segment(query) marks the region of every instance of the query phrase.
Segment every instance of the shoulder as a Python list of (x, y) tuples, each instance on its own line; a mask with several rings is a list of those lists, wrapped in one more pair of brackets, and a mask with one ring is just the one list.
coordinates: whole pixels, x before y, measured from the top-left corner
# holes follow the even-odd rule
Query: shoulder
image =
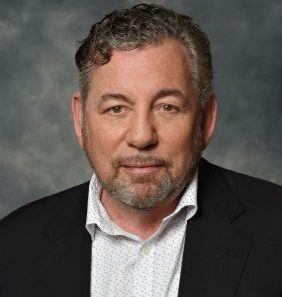
[(240, 195), (241, 193), (244, 197), (246, 194), (250, 194), (249, 197), (257, 196), (257, 198), (262, 197), (267, 197), (265, 196), (272, 197), (275, 201), (278, 197), (282, 201), (282, 188), (280, 185), (261, 179), (244, 174), (233, 171), (210, 163), (202, 158), (200, 165), (200, 170), (204, 171), (204, 175), (208, 176), (217, 175), (221, 176), (222, 179), (229, 184), (229, 185), (234, 192)]
[[(225, 187), (230, 192), (225, 192), (233, 195), (244, 207), (248, 211), (263, 217), (274, 215), (275, 218), (282, 218), (281, 214), (282, 212), (282, 187), (271, 182), (250, 176), (227, 169), (221, 167), (210, 163), (203, 159), (202, 159), (200, 164), (199, 175), (205, 183), (201, 185), (206, 188), (205, 191), (208, 192), (210, 188), (215, 192), (219, 193), (221, 188)], [(221, 197), (225, 202), (227, 197)]]
[(32, 266), (52, 248), (58, 244), (59, 240), (74, 230), (85, 224), (89, 183), (85, 183), (80, 185), (30, 203), (16, 210), (0, 221), (0, 286), (7, 282), (9, 287), (12, 283), (19, 286), (20, 281), (24, 283), (24, 279), (29, 273)]
[(267, 245), (273, 247), (275, 251), (281, 250), (282, 240), (282, 191), (280, 186), (267, 181), (236, 172), (211, 164), (203, 159), (200, 164), (199, 175), (199, 190), (206, 194), (201, 196), (205, 201), (199, 201), (203, 206), (208, 204), (210, 208), (219, 212), (225, 215), (233, 219), (229, 222), (235, 227), (237, 231), (241, 231), (245, 235), (255, 239), (257, 246), (263, 246)]
[(54, 217), (58, 215), (58, 211), (65, 214), (70, 213), (73, 208), (77, 211), (85, 206), (87, 202), (89, 182), (70, 188), (58, 193), (39, 199), (21, 207), (2, 219), (0, 222), (0, 233), (1, 241), (6, 239), (4, 237), (10, 237), (12, 233), (17, 234), (26, 230), (30, 233), (33, 230), (39, 229), (50, 221)]
[[(272, 236), (272, 234), (281, 234), (282, 214), (282, 187), (276, 184), (257, 178), (253, 177), (214, 165), (204, 161), (203, 169), (205, 170), (207, 176), (218, 176), (217, 180), (222, 183), (217, 182), (215, 186), (220, 187), (224, 184), (229, 188), (230, 193), (238, 200), (245, 210), (244, 214), (238, 222), (242, 222), (245, 228), (252, 230), (251, 232), (262, 233)], [(226, 201), (227, 201), (227, 197), (220, 197)]]
[(260, 204), (261, 203), (265, 204), (270, 202), (280, 204), (282, 205), (282, 188), (280, 185), (264, 180), (223, 168), (215, 165), (211, 165), (228, 183), (234, 192), (240, 197), (244, 197), (245, 203), (251, 203), (255, 202)]

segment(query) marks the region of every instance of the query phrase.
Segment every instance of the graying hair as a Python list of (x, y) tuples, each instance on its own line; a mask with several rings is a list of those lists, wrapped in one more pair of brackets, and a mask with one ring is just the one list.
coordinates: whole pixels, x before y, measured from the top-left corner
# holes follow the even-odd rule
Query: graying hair
[(204, 107), (210, 96), (213, 91), (212, 82), (213, 77), (212, 62), (209, 41), (206, 35), (194, 21), (190, 16), (184, 15), (158, 5), (150, 4), (139, 4), (129, 9), (116, 10), (106, 16), (99, 22), (93, 25), (87, 37), (83, 40), (75, 55), (75, 59), (79, 72), (79, 83), (82, 100), (84, 106), (89, 90), (89, 76), (96, 66), (103, 65), (109, 62), (112, 54), (112, 49), (129, 50), (154, 43), (158, 43), (165, 39), (171, 39), (178, 40), (185, 46), (191, 65), (192, 79), (194, 90), (200, 101), (202, 107)]

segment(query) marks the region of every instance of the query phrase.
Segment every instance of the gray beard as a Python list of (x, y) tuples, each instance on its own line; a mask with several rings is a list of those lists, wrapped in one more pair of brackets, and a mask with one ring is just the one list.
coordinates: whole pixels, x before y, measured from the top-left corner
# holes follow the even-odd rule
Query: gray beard
[(139, 187), (143, 190), (138, 192), (131, 190), (129, 186), (121, 179), (109, 180), (109, 177), (106, 181), (102, 181), (101, 184), (103, 188), (112, 198), (116, 199), (122, 203), (133, 208), (140, 209), (151, 209), (157, 206), (170, 197), (175, 193), (179, 193), (183, 188), (182, 183), (173, 179), (168, 172), (161, 180), (157, 180), (151, 177), (145, 179), (135, 180), (135, 187)]
[(169, 171), (169, 167), (174, 165), (165, 164), (165, 173), (158, 178), (153, 175), (136, 176), (131, 178), (131, 181), (133, 189), (131, 189), (131, 185), (128, 184), (128, 181), (122, 179), (117, 176), (109, 176), (105, 179), (100, 181), (102, 187), (109, 195), (109, 196), (130, 207), (145, 210), (154, 208), (159, 205), (167, 199), (179, 196), (195, 174), (201, 153), (198, 151), (187, 161), (187, 168), (186, 173), (181, 180), (179, 177), (173, 178)]

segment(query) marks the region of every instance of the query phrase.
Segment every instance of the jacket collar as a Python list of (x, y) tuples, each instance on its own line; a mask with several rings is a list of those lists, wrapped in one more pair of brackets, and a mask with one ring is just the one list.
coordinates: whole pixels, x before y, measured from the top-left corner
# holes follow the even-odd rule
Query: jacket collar
[(197, 214), (188, 222), (185, 243), (179, 291), (179, 297), (189, 296), (196, 297), (236, 296), (242, 274), (251, 246), (251, 240), (247, 236), (236, 229), (233, 223), (244, 214), (245, 209), (241, 201), (225, 178), (220, 169), (204, 160), (201, 160), (199, 171), (199, 187), (198, 198), (199, 208)]
[[(196, 297), (235, 296), (251, 245), (251, 240), (235, 228), (233, 223), (243, 215), (245, 211), (244, 206), (230, 185), (221, 173), (220, 169), (204, 160), (201, 160), (199, 168), (198, 201), (198, 211), (192, 219), (188, 221), (179, 290), (179, 297)], [(35, 294), (29, 296), (73, 296), (90, 297), (91, 245), (91, 238), (85, 227), (86, 214), (87, 210), (88, 183), (76, 191), (72, 191), (64, 198), (64, 205), (68, 204), (67, 209), (61, 209), (50, 221), (44, 232), (48, 241), (41, 258), (34, 263), (32, 287)], [(45, 293), (41, 293), (44, 287)]]
[(91, 238), (85, 227), (89, 182), (73, 189), (68, 190), (62, 195), (58, 196), (57, 200), (61, 200), (61, 206), (56, 208), (57, 213), (51, 218), (49, 223), (44, 229), (44, 236), (46, 239), (46, 245), (39, 247), (42, 251), (41, 256), (35, 259), (26, 284), (30, 297), (44, 296), (66, 296), (73, 297), (77, 296), (86, 297), (90, 296), (91, 249)]

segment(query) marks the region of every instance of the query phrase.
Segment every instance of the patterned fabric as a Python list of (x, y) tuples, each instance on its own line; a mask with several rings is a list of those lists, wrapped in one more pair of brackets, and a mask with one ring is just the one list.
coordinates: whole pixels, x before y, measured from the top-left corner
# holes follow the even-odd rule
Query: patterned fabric
[(100, 201), (101, 187), (94, 173), (90, 183), (89, 190), (88, 205), (86, 227), (92, 238), (91, 293), (91, 297), (97, 296), (118, 297), (176, 297), (178, 293), (181, 267), (187, 221), (197, 212), (197, 184), (198, 174), (196, 174), (186, 189), (175, 211), (164, 219), (158, 230), (147, 240), (143, 240), (136, 235), (127, 232), (123, 230), (111, 220)]

